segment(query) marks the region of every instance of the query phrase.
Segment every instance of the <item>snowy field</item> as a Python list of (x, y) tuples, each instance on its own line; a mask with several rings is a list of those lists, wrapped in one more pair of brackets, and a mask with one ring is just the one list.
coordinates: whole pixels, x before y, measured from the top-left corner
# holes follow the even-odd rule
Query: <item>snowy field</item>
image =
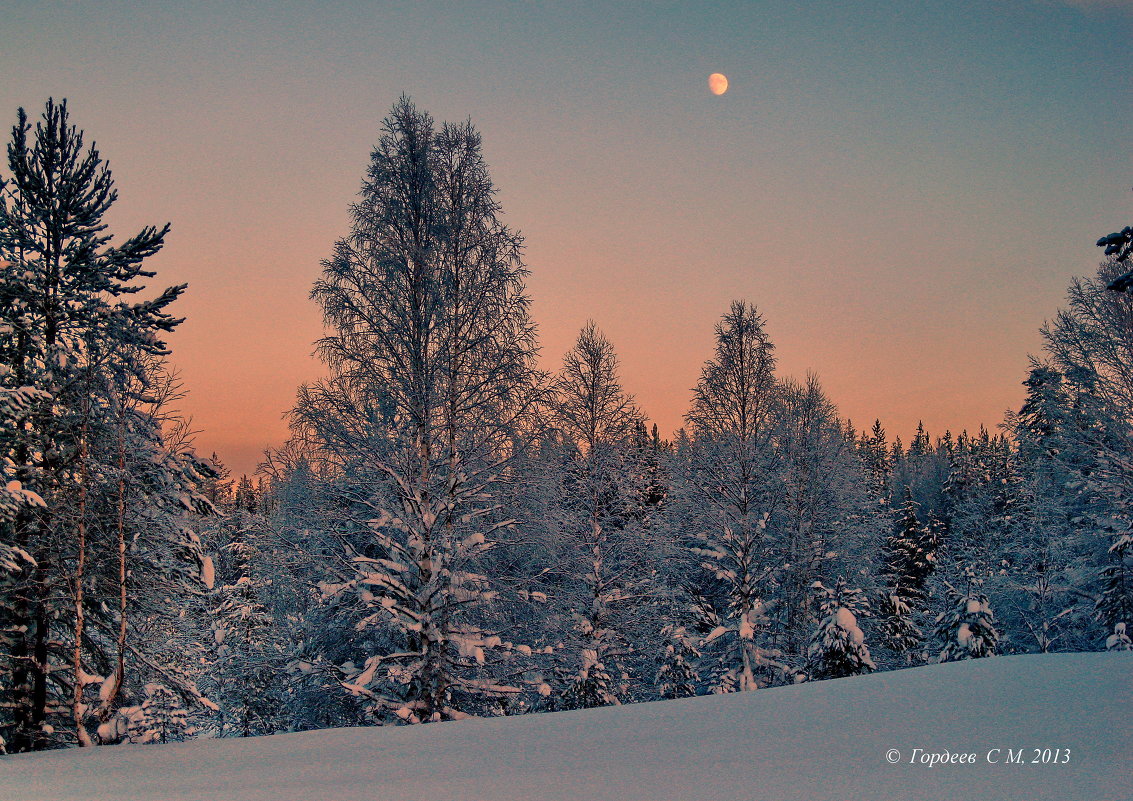
[[(1133, 653), (1005, 656), (748, 693), (572, 712), (412, 727), (343, 729), (248, 739), (71, 750), (0, 758), (0, 797), (5, 801), (268, 801), (426, 801), (568, 799), (579, 801), (833, 800), (946, 799), (953, 801), (1133, 799), (1133, 738), (1128, 717), (1133, 704)], [(909, 764), (917, 747), (928, 753), (974, 754), (975, 764)], [(1022, 753), (1022, 764), (1008, 763), (1010, 748)], [(897, 765), (886, 760), (891, 748), (901, 752)]]

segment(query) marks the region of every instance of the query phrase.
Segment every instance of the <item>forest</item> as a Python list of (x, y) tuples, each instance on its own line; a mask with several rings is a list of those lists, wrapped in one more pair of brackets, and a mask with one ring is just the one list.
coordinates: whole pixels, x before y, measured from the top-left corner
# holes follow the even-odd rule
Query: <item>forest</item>
[(386, 117), (350, 211), (350, 234), (332, 246), (310, 293), (323, 315), (325, 334), (315, 345), (327, 377), (297, 388), (287, 442), (266, 452), (256, 476), (231, 476), (219, 457), (196, 453), (192, 428), (176, 409), (185, 392), (165, 340), (177, 326), (182, 284), (154, 291), (147, 261), (163, 247), (169, 224), (116, 237), (104, 221), (118, 195), (110, 171), (61, 102), (49, 101), (35, 123), (20, 109), (0, 179), (0, 753), (198, 737), (239, 737), (331, 727), (414, 723), (573, 709), (740, 691), (1002, 654), (1129, 649), (1133, 607), (1133, 303), (1129, 228), (1099, 240), (1106, 254), (1095, 275), (1071, 277), (1062, 309), (1041, 310), (1043, 351), (1029, 357), (1024, 402), (990, 430), (929, 432), (922, 425), (906, 443), (875, 422), (845, 420), (814, 374), (800, 381), (779, 375), (762, 308), (743, 298), (722, 309), (681, 429), (666, 440), (621, 380), (617, 352), (595, 321), (586, 324), (556, 370), (542, 370), (520, 234), (507, 225), (473, 124), (438, 123), (403, 95)]

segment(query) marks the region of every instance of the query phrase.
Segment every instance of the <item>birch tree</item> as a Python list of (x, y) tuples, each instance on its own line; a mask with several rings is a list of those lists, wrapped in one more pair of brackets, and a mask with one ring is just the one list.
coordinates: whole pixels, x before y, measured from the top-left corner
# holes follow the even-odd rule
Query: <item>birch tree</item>
[(1042, 329), (1046, 358), (1042, 363), (1044, 381), (1052, 387), (1045, 393), (1040, 416), (1032, 415), (1028, 425), (1041, 433), (1046, 446), (1043, 458), (1066, 477), (1065, 486), (1075, 528), (1095, 543), (1093, 557), (1098, 575), (1090, 587), (1101, 628), (1095, 638), (1100, 641), (1120, 623), (1133, 624), (1133, 373), (1133, 293), (1110, 291), (1124, 267), (1120, 260), (1110, 259), (1102, 264), (1094, 277), (1073, 280), (1068, 290), (1066, 306)]
[(340, 581), (323, 585), (326, 597), (349, 595), (363, 614), (356, 627), (362, 636), (360, 661), (342, 667), (342, 685), (365, 700), (374, 716), (415, 722), (444, 719), (487, 709), (491, 698), (516, 692), (516, 687), (496, 679), (488, 667), (506, 644), (484, 625), (494, 590), (475, 564), (509, 524), (493, 497), (526, 430), (540, 381), (535, 365), (535, 329), (529, 317), (519, 236), (500, 221), (501, 210), (482, 154), (480, 136), (470, 123), (436, 125), (404, 96), (386, 119), (352, 214), (353, 231), (336, 246), (311, 294), (321, 306), (328, 334), (316, 345), (331, 377), (301, 390), (292, 422), (339, 475), (339, 498), (353, 510), (341, 531)]
[(783, 668), (777, 650), (769, 644), (768, 606), (776, 580), (776, 564), (770, 557), (767, 525), (781, 501), (773, 434), (775, 406), (780, 402), (779, 387), (774, 376), (773, 346), (766, 335), (762, 316), (748, 303), (736, 300), (716, 328), (716, 354), (704, 366), (687, 419), (692, 431), (688, 446), (677, 450), (685, 456), (679, 488), (680, 526), (703, 573), (698, 591), (700, 627), (708, 631), (701, 644), (711, 682), (718, 691), (753, 690)]
[(557, 654), (565, 679), (560, 706), (589, 707), (619, 703), (630, 698), (630, 673), (636, 646), (644, 646), (654, 592), (651, 561), (656, 555), (650, 531), (643, 521), (649, 476), (637, 442), (645, 422), (632, 396), (623, 390), (614, 348), (592, 321), (583, 328), (552, 384), (552, 419), (559, 447), (551, 487), (549, 588), (564, 622), (566, 646)]

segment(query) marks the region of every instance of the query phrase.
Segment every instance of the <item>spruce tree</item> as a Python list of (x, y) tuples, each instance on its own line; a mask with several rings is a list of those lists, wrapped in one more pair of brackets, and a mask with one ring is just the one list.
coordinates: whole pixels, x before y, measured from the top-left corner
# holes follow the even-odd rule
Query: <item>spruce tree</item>
[(901, 507), (896, 512), (897, 518), (895, 527), (883, 545), (881, 571), (884, 585), (879, 598), (878, 609), (884, 645), (902, 660), (908, 662), (921, 642), (922, 634), (916, 622), (917, 611), (924, 606), (925, 594), (925, 582), (931, 569), (930, 553), (926, 553), (927, 530), (917, 518), (917, 503), (913, 500), (910, 488), (906, 487)]
[(885, 431), (878, 418), (867, 436), (864, 432), (859, 443), (859, 452), (869, 477), (871, 492), (880, 504), (889, 504), (892, 491), (891, 486), (892, 466)]
[(991, 656), (997, 652), (1000, 636), (997, 630), (987, 595), (970, 585), (966, 593), (952, 591), (950, 607), (937, 618), (935, 636), (942, 647), (939, 656), (939, 662), (946, 662)]
[(1126, 632), (1126, 623), (1119, 623), (1115, 625), (1113, 633), (1107, 639), (1105, 648), (1109, 651), (1128, 651), (1133, 650), (1133, 642)]
[(882, 570), (890, 586), (901, 594), (913, 598), (922, 597), (926, 580), (932, 569), (932, 556), (930, 541), (929, 526), (922, 525), (917, 515), (918, 505), (912, 498), (911, 490), (906, 486), (901, 507), (896, 512), (897, 518), (894, 533), (887, 539), (883, 553), (884, 563)]
[(839, 678), (870, 672), (876, 669), (857, 619), (868, 612), (868, 606), (860, 590), (848, 587), (844, 579), (840, 576), (832, 589), (817, 583), (816, 588), (821, 618), (817, 629), (811, 637), (808, 653), (808, 664), (810, 675), (816, 679)]
[(191, 732), (187, 711), (175, 693), (163, 685), (155, 683), (145, 685), (145, 697), (141, 705), (127, 712), (130, 718), (127, 737), (130, 742), (139, 744), (152, 743), (162, 744), (184, 740)]
[(684, 627), (669, 625), (661, 631), (664, 646), (655, 682), (658, 694), (663, 699), (691, 697), (697, 695), (700, 684), (700, 678), (697, 666), (701, 656), (694, 638)]
[(280, 635), (277, 622), (266, 607), (261, 596), (267, 588), (264, 582), (244, 574), (233, 583), (218, 589), (219, 602), (213, 614), (214, 639), (217, 646), (216, 662), (209, 672), (215, 690), (210, 699), (220, 707), (219, 732), (221, 736), (248, 736), (271, 733), (278, 729), (283, 716), (283, 700), (280, 681), (287, 660), (279, 644)]

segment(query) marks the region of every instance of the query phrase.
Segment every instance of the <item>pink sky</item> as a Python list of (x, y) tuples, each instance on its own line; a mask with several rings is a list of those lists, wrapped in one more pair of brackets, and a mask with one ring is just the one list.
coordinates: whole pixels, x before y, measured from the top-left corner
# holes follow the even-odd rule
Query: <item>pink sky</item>
[[(15, 4), (0, 33), (0, 112), (13, 122), (19, 104), (37, 114), (47, 96), (69, 98), (73, 117), (112, 163), (121, 198), (110, 221), (122, 236), (143, 224), (173, 222), (167, 248), (154, 261), (161, 284), (190, 283), (178, 312), (188, 320), (171, 340), (204, 454), (215, 450), (237, 473), (254, 470), (264, 446), (281, 444), (296, 386), (321, 374), (309, 353), (321, 331), (318, 310), (306, 295), (347, 219), (382, 118), (403, 90), (440, 120), (474, 119), (509, 223), (524, 233), (534, 315), (541, 327), (545, 367), (554, 368), (586, 320), (593, 317), (619, 351), (625, 384), (667, 436), (679, 426), (703, 361), (711, 355), (713, 325), (733, 298), (746, 298), (762, 310), (785, 376), (815, 371), (842, 412), (863, 429), (876, 418), (906, 439), (921, 419), (933, 434), (995, 424), (1021, 401), (1028, 353), (1040, 349), (1039, 326), (1056, 311), (1070, 277), (1095, 269), (1095, 238), (1126, 223), (1131, 212), (1128, 91), (1130, 14), (1115, 5), (1020, 0), (1009, 4), (956, 3), (910, 13), (904, 2), (800, 9), (788, 2), (603, 6), (480, 4), (426, 8), (426, 4), (282, 4), (269, 15), (254, 4)], [(713, 71), (727, 74), (731, 88), (718, 98), (705, 82)]]

